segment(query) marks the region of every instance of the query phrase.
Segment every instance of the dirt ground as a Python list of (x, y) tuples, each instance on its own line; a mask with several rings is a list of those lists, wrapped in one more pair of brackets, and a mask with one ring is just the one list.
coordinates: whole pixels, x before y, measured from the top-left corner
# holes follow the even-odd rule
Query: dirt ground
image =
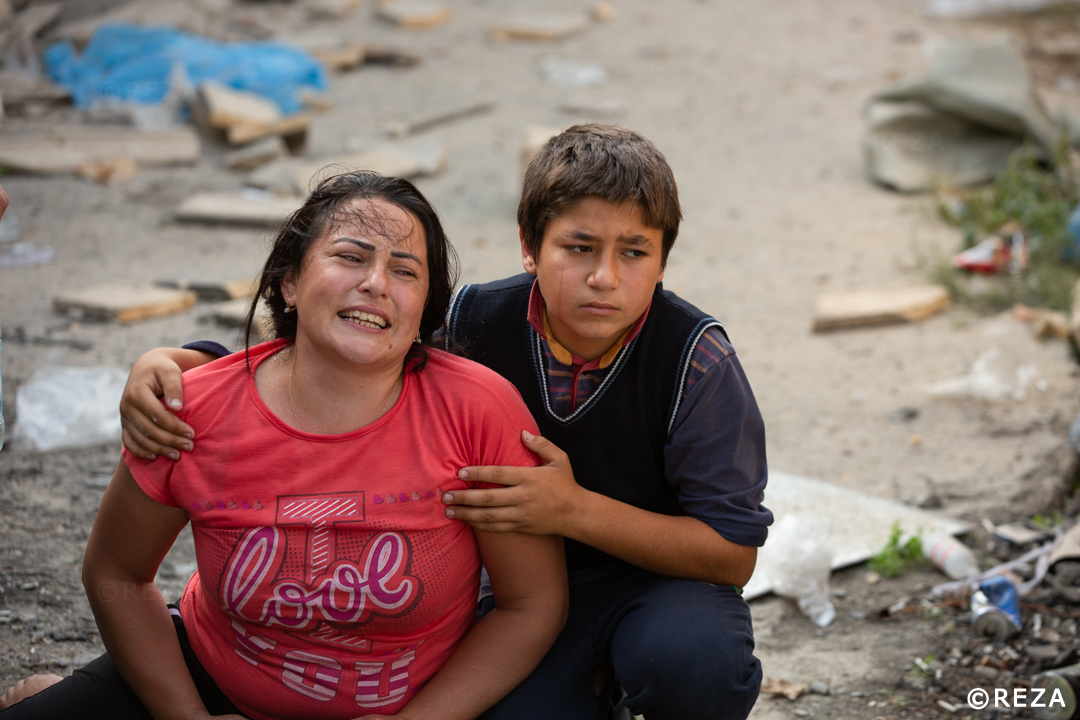
[[(957, 250), (960, 235), (937, 219), (927, 197), (898, 195), (869, 183), (863, 170), (861, 110), (869, 95), (898, 78), (921, 71), (942, 40), (1011, 31), (1019, 39), (1041, 22), (1059, 28), (1061, 20), (934, 20), (923, 17), (921, 0), (671, 0), (613, 0), (614, 18), (557, 42), (492, 42), (484, 31), (489, 22), (534, 3), (488, 0), (453, 3), (452, 19), (428, 30), (405, 31), (375, 18), (370, 2), (342, 21), (309, 21), (301, 3), (237, 2), (228, 16), (288, 36), (310, 31), (408, 49), (423, 58), (415, 68), (366, 67), (331, 78), (331, 109), (315, 117), (306, 152), (316, 158), (344, 152), (350, 141), (378, 134), (390, 123), (491, 99), (493, 111), (434, 129), (449, 149), (446, 170), (417, 183), (440, 211), (462, 259), (462, 283), (495, 279), (520, 270), (514, 218), (521, 173), (520, 145), (526, 126), (612, 120), (644, 132), (666, 153), (679, 181), (685, 219), (664, 284), (723, 320), (748, 372), (767, 422), (770, 466), (904, 502), (939, 501), (937, 511), (976, 523), (1063, 513), (1076, 464), (1066, 436), (1079, 406), (1080, 370), (1065, 343), (1034, 341), (1027, 327), (1008, 317), (987, 318), (959, 306), (915, 325), (817, 335), (809, 332), (815, 299), (821, 292), (924, 282), (928, 260)], [(4, 414), (10, 428), (18, 425), (17, 388), (45, 363), (127, 367), (150, 347), (207, 338), (237, 346), (235, 332), (206, 321), (204, 308), (125, 326), (76, 322), (50, 309), (54, 294), (110, 281), (144, 282), (179, 275), (227, 278), (255, 273), (267, 246), (265, 231), (175, 222), (174, 206), (197, 189), (240, 190), (245, 175), (223, 169), (224, 146), (208, 140), (195, 167), (142, 170), (127, 183), (108, 187), (69, 177), (5, 176), (2, 181), (23, 229), (20, 241), (56, 249), (55, 262), (0, 270)], [(754, 719), (952, 717), (940, 703), (963, 704), (963, 687), (1007, 682), (965, 672), (959, 658), (970, 652), (961, 608), (921, 602), (942, 576), (930, 570), (872, 584), (858, 566), (833, 575), (837, 621), (817, 629), (788, 601), (770, 596), (751, 602), (765, 675), (828, 690), (792, 701), (762, 696)], [(42, 454), (15, 440), (0, 452), (0, 688), (32, 671), (68, 672), (102, 650), (79, 580), (80, 559), (101, 494), (118, 458), (119, 443)], [(994, 345), (1039, 371), (1024, 400), (1007, 403), (930, 397), (923, 386), (966, 374), (979, 354)], [(548, 84), (536, 68), (546, 56), (601, 63), (609, 75), (602, 85), (570, 90)], [(1073, 93), (1080, 71), (1038, 66), (1039, 91), (1048, 106), (1080, 114), (1080, 94)], [(80, 118), (71, 108), (42, 109), (4, 119), (0, 139)], [(195, 565), (186, 540), (165, 561), (158, 581), (166, 597), (177, 595)], [(616, 115), (564, 112), (566, 103), (623, 105)], [(947, 681), (927, 680), (912, 662), (935, 655)], [(986, 558), (1002, 550), (980, 529), (968, 542)], [(588, 11), (592, 2), (549, 0), (546, 10)], [(880, 611), (904, 599), (916, 609), (882, 618)], [(72, 2), (66, 12), (73, 17), (106, 4)], [(1046, 625), (1071, 619), (1047, 612)]]

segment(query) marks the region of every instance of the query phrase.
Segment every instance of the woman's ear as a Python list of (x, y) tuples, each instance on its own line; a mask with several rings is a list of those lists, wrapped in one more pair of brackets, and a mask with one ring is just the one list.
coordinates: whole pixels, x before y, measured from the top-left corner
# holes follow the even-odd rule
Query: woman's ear
[(296, 284), (296, 275), (295, 271), (289, 271), (282, 280), (280, 286), (280, 290), (284, 299), (286, 307), (295, 306)]

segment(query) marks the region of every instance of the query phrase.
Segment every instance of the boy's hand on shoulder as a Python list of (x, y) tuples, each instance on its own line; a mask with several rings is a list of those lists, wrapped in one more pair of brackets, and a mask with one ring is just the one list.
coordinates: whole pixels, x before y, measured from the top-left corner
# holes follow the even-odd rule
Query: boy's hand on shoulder
[(573, 512), (581, 507), (578, 499), (588, 492), (577, 484), (567, 454), (544, 438), (522, 431), (522, 443), (544, 461), (539, 467), (501, 466), (466, 467), (459, 472), (459, 478), (472, 482), (489, 482), (506, 486), (502, 488), (456, 490), (442, 495), (443, 502), (451, 506), (446, 509), (447, 517), (459, 519), (476, 529), (491, 532), (515, 532), (543, 535), (566, 535)]
[(120, 407), (123, 445), (136, 457), (152, 460), (159, 454), (174, 460), (179, 460), (179, 450), (192, 450), (193, 428), (175, 417), (170, 410), (179, 410), (182, 406), (181, 368), (164, 349), (150, 351), (139, 358), (133, 366), (121, 397)]

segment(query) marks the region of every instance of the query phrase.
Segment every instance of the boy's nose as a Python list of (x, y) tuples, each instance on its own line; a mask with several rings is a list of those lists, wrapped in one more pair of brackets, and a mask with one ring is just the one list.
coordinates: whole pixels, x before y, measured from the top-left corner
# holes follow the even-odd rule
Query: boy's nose
[(597, 288), (606, 289), (612, 289), (618, 286), (618, 266), (616, 258), (612, 254), (606, 253), (598, 253), (596, 263), (589, 278), (590, 284)]

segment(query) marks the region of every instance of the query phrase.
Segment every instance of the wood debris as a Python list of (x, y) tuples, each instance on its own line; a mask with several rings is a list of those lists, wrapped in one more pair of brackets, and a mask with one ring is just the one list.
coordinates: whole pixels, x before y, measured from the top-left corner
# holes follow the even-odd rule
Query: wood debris
[(91, 181), (106, 185), (115, 185), (131, 179), (137, 174), (138, 168), (134, 161), (127, 157), (122, 156), (110, 160), (98, 161), (87, 161), (79, 164), (74, 170), (77, 175)]
[(105, 284), (69, 294), (55, 297), (52, 305), (57, 312), (70, 314), (75, 313), (86, 319), (101, 320), (114, 320), (120, 323), (128, 323), (149, 318), (174, 314), (192, 307), (196, 301), (196, 294), (192, 292), (121, 284)]
[(396, 121), (389, 124), (388, 133), (394, 137), (403, 138), (409, 135), (425, 131), (444, 124), (484, 114), (491, 111), (495, 106), (494, 102), (486, 101), (468, 105), (461, 107), (439, 112), (406, 122)]
[(208, 81), (201, 84), (197, 90), (192, 108), (192, 116), (196, 124), (205, 129), (212, 129), (226, 131), (235, 125), (244, 124), (266, 125), (280, 121), (282, 114), (275, 103), (259, 94), (235, 89), (214, 81)]
[(426, 29), (443, 23), (450, 19), (451, 13), (450, 7), (440, 2), (428, 0), (384, 0), (376, 5), (376, 13), (380, 18), (393, 23), (404, 29)]
[(814, 332), (881, 325), (913, 322), (927, 318), (941, 311), (949, 305), (950, 299), (947, 289), (939, 285), (919, 285), (905, 287), (881, 288), (824, 294), (817, 299), (812, 328)]
[(75, 172), (79, 166), (113, 161), (117, 158), (128, 158), (138, 166), (157, 166), (195, 163), (199, 156), (200, 145), (198, 135), (192, 128), (182, 127), (151, 131), (123, 128), (80, 126), (53, 126), (42, 135), (6, 136), (0, 147), (0, 166), (12, 171), (39, 174), (59, 174)]
[(517, 15), (492, 24), (488, 28), (490, 37), (497, 41), (513, 40), (554, 41), (583, 31), (590, 26), (590, 20), (587, 15), (580, 13), (556, 13), (532, 13)]
[(252, 196), (252, 194), (200, 192), (189, 197), (178, 206), (174, 213), (175, 219), (183, 221), (220, 223), (261, 226), (271, 226), (281, 223), (301, 206), (302, 201), (294, 197), (284, 197), (268, 194), (261, 196)]
[(766, 677), (761, 685), (760, 692), (764, 694), (781, 696), (793, 701), (797, 699), (807, 691), (809, 685), (801, 683), (795, 683), (782, 679)]
[(1012, 316), (1020, 321), (1032, 323), (1034, 327), (1034, 335), (1039, 338), (1055, 337), (1068, 338), (1070, 334), (1070, 323), (1068, 315), (1062, 312), (1043, 309), (1033, 308), (1017, 302), (1012, 309)]
[(243, 123), (231, 126), (226, 133), (226, 137), (230, 145), (244, 145), (271, 136), (280, 136), (291, 149), (295, 151), (302, 147), (306, 139), (306, 135), (310, 122), (310, 117), (303, 113), (285, 117), (273, 123)]
[[(250, 299), (236, 299), (215, 304), (207, 314), (208, 318), (224, 326), (234, 328), (245, 328), (251, 301)], [(268, 340), (274, 338), (273, 322), (268, 309), (263, 301), (257, 307), (253, 325), (254, 340)]]

